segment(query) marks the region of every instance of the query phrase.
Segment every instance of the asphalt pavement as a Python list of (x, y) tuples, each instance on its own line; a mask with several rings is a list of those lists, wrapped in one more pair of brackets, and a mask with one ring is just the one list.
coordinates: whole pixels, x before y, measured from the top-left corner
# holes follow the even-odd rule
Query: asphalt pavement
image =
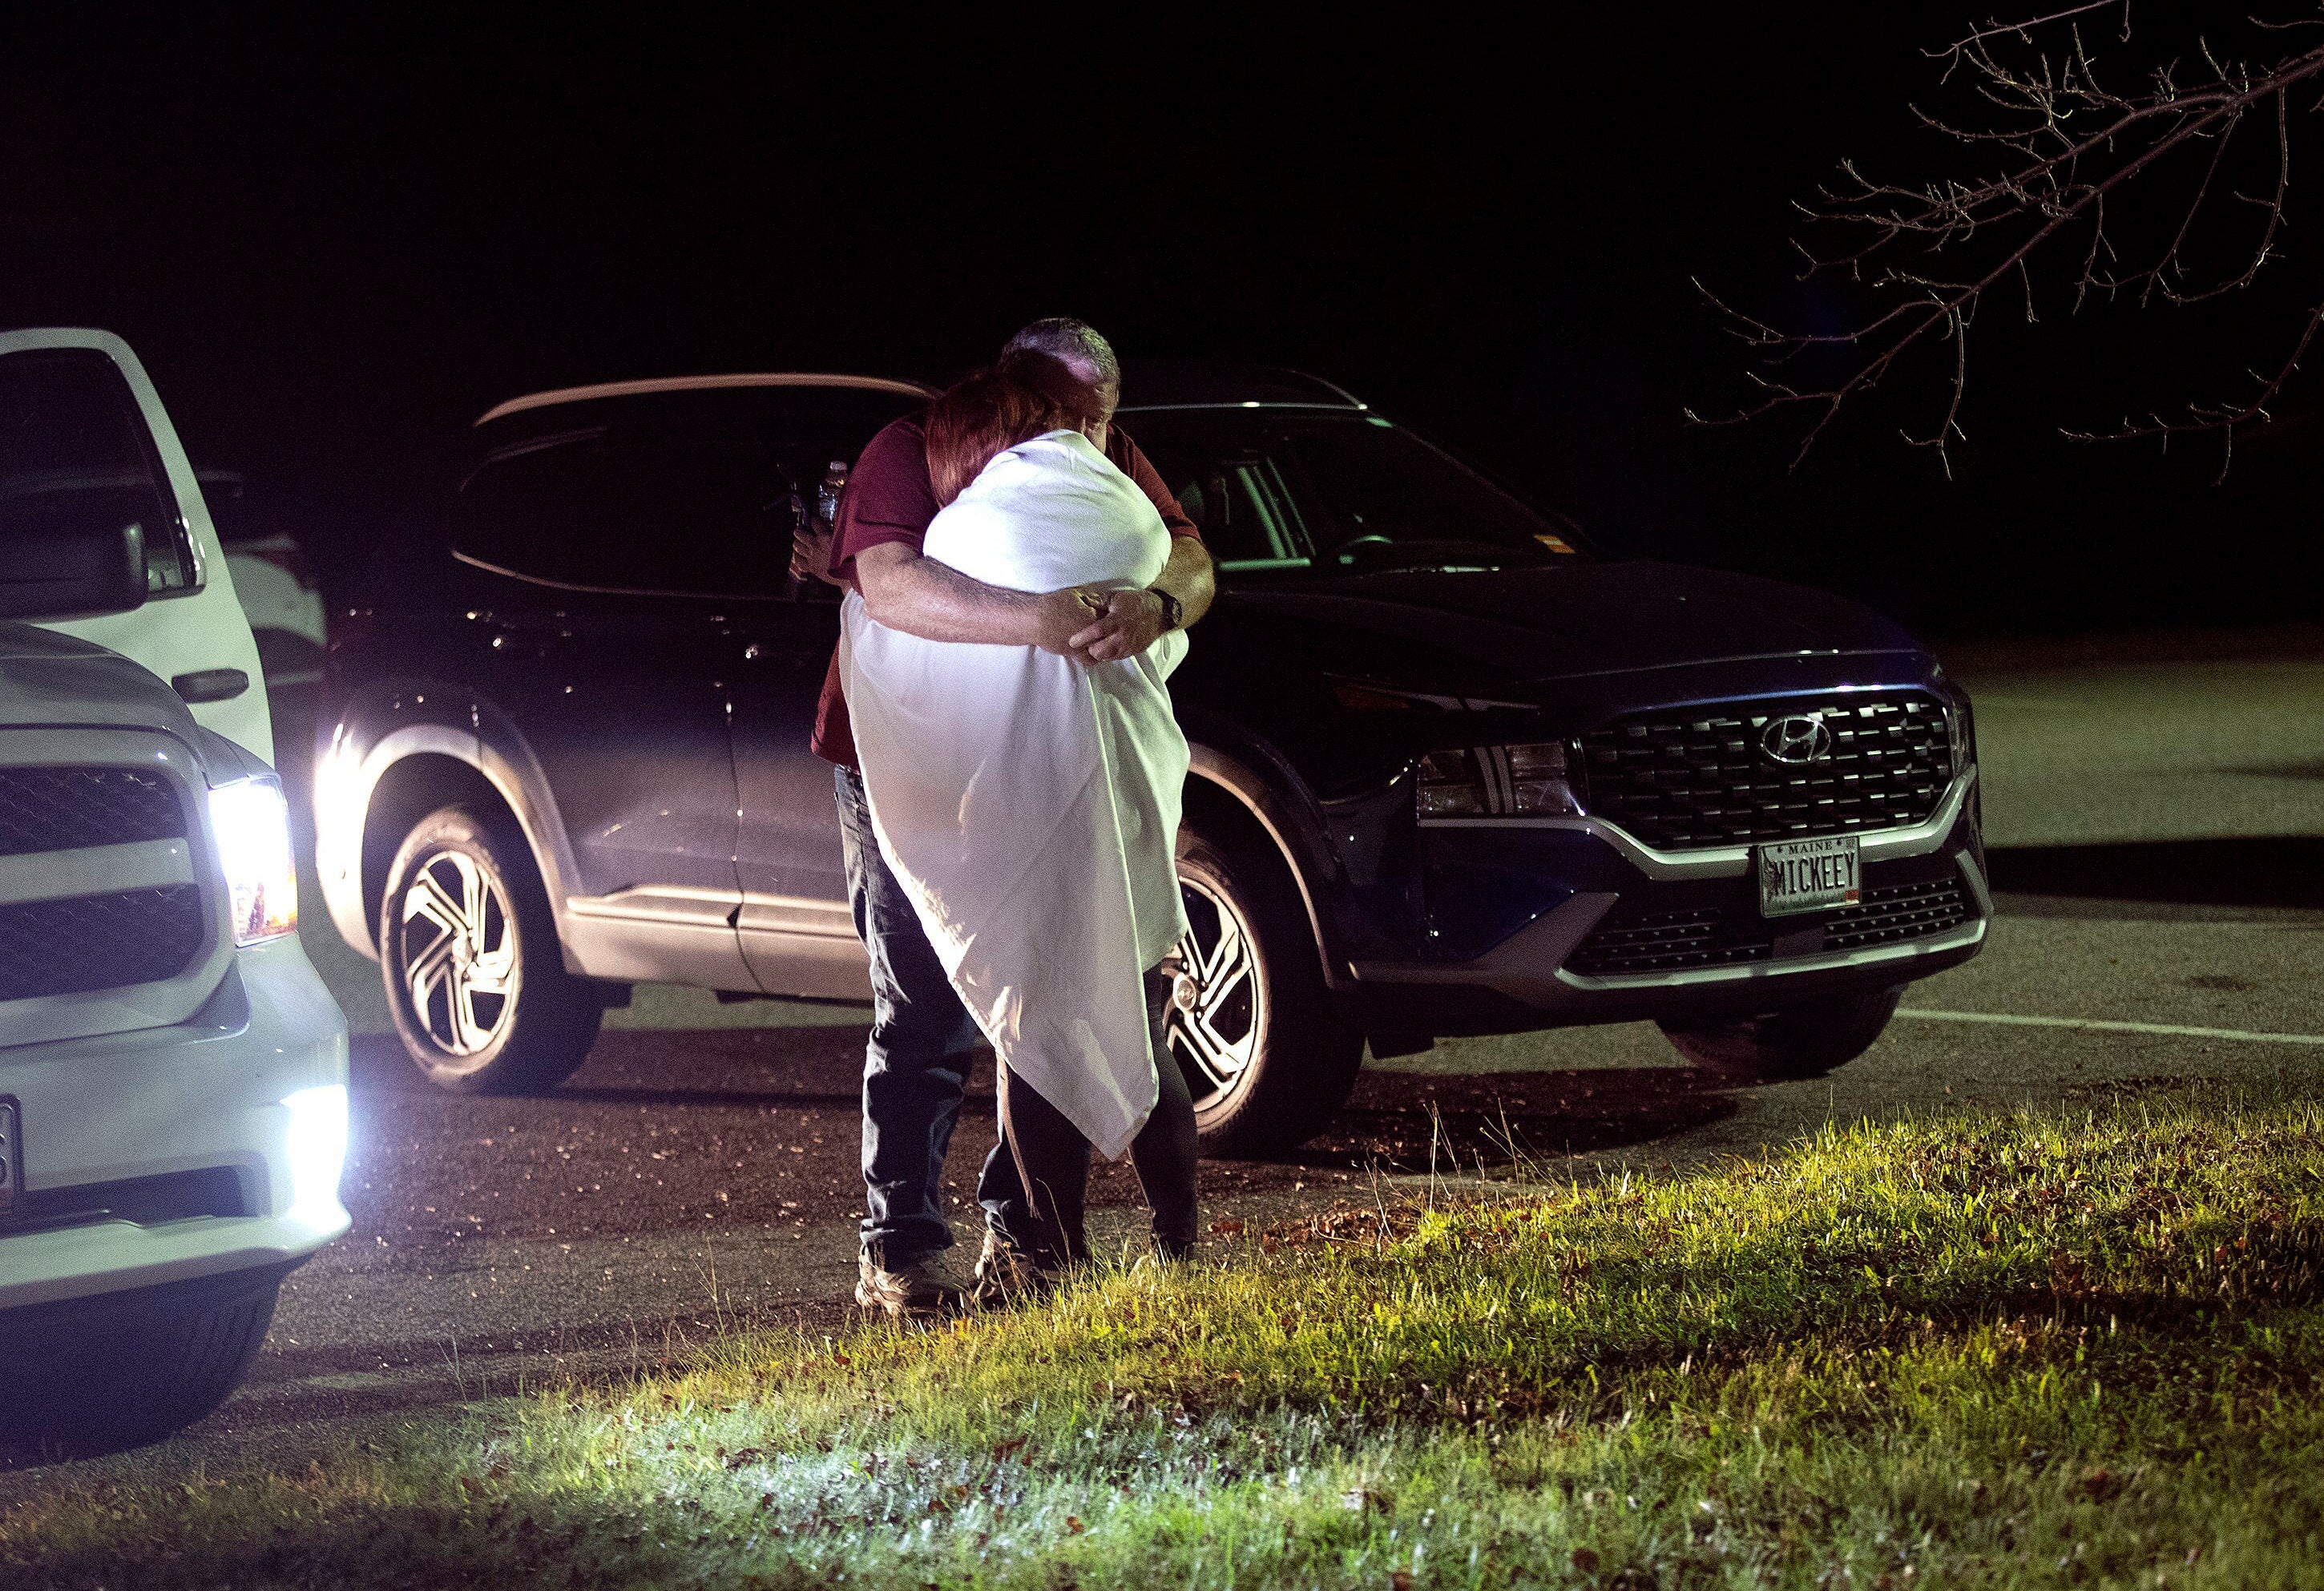
[[(1511, 1140), (1563, 1177), (1759, 1154), (1834, 1120), (2061, 1099), (2135, 1078), (2324, 1077), (2324, 995), (2315, 976), (2324, 937), (2324, 633), (2135, 639), (2100, 650), (1958, 647), (1946, 655), (1975, 695), (1999, 916), (1983, 956), (1913, 988), (1888, 1034), (1867, 1056), (1823, 1080), (1738, 1087), (1689, 1069), (1647, 1024), (1446, 1042), (1424, 1055), (1370, 1065), (1345, 1115), (1323, 1139), (1279, 1163), (1204, 1163), (1205, 1216), (1228, 1235), (1340, 1202), (1504, 1178)], [(573, 1080), (541, 1099), (471, 1099), (434, 1091), (404, 1059), (388, 1025), (375, 965), (341, 944), (309, 895), (306, 941), (354, 1026), (354, 1134), (345, 1188), (354, 1231), (290, 1280), (263, 1360), (227, 1409), (141, 1463), (214, 1463), (329, 1441), (364, 1422), (540, 1385), (681, 1362), (726, 1326), (788, 1322), (835, 1330), (849, 1319), (859, 1205), (857, 1093), (866, 1013), (855, 1008), (766, 1002), (724, 1005), (696, 991), (642, 987)], [(973, 1248), (973, 1179), (993, 1128), (989, 1061), (977, 1077), (945, 1175), (964, 1260)], [(1141, 1246), (1136, 1189), (1125, 1168), (1106, 1169), (1093, 1189), (1100, 1248), (1130, 1256)], [(287, 753), (307, 744), (296, 703), (282, 704), (276, 738)]]

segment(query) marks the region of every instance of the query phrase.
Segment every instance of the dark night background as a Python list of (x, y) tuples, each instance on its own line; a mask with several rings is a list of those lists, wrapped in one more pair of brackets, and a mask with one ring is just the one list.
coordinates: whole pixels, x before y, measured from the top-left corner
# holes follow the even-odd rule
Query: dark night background
[(750, 32), (673, 7), (603, 23), (228, 10), (91, 8), (0, 23), (0, 324), (97, 323), (126, 335), (151, 368), (199, 464), (245, 469), (293, 496), (325, 566), (346, 567), (422, 476), (431, 448), (498, 399), (542, 386), (650, 375), (790, 367), (941, 375), (977, 361), (1032, 315), (1080, 313), (1130, 356), (1217, 356), (1292, 364), (1333, 378), (1582, 520), (1606, 546), (1779, 573), (1862, 596), (1939, 635), (2312, 618), (2319, 577), (2316, 396), (2303, 386), (2218, 487), (2215, 443), (2076, 445), (2056, 426), (2107, 423), (2144, 399), (2218, 395), (2290, 335), (2282, 294), (2320, 256), (2297, 180), (2285, 284), (2201, 318), (2050, 310), (2034, 333), (1997, 306), (1981, 323), (1957, 480), (1895, 438), (1938, 399), (1932, 369), (1849, 418), (1793, 474), (1794, 421), (1706, 430), (1680, 415), (1732, 402), (1745, 356), (1701, 304), (1690, 277), (1780, 316), (1830, 319), (1837, 291), (1792, 283), (1788, 209), (1845, 155), (1917, 177), (1945, 152), (1912, 133), (1907, 103), (1940, 92), (1921, 47), (1950, 39), (1969, 11), (1935, 6), (1720, 17), (1640, 6), (1632, 24), (1503, 36), (1473, 14), (1316, 15), (1299, 26), (1107, 14), (1054, 14), (927, 34), (901, 12), (862, 32), (812, 29), (791, 9)]

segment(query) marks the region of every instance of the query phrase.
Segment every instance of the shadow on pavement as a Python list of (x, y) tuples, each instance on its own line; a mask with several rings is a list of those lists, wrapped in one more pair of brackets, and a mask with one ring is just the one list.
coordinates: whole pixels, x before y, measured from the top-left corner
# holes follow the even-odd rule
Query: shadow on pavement
[(1995, 849), (1987, 854), (1992, 887), (1997, 892), (2029, 895), (2191, 905), (2324, 910), (2324, 837), (2293, 836)]

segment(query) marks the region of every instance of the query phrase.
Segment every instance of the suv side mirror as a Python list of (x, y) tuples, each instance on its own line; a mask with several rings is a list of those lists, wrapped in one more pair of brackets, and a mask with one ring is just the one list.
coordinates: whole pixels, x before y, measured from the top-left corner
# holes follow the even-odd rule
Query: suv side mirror
[(0, 619), (61, 620), (123, 613), (143, 606), (148, 592), (143, 530), (140, 523), (100, 520), (9, 527), (0, 555)]

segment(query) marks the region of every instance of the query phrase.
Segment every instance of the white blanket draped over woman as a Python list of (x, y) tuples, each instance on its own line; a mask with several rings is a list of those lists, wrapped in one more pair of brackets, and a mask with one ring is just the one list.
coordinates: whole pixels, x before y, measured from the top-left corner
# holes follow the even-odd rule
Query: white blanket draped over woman
[[(1172, 631), (1136, 658), (1092, 665), (1027, 646), (928, 642), (878, 624), (853, 594), (844, 600), (841, 666), (855, 745), (881, 854), (908, 892), (954, 985), (1003, 1063), (1056, 1107), (1109, 1160), (1121, 1156), (1156, 1105), (1157, 1085), (1140, 979), (1187, 931), (1173, 858), (1189, 755), (1165, 682), (1185, 653), (1185, 636)], [(929, 525), (923, 554), (982, 582), (1019, 591), (1146, 587), (1163, 571), (1171, 539), (1151, 501), (1078, 431), (1055, 431), (1001, 453)]]

